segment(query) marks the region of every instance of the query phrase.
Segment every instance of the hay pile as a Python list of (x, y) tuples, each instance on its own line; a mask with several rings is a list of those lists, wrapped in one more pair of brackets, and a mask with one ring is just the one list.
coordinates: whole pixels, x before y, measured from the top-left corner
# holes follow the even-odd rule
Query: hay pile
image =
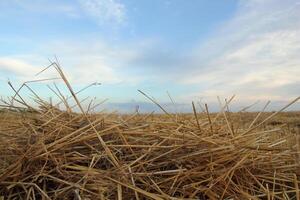
[[(211, 115), (208, 111), (201, 114), (197, 112), (194, 106), (194, 115), (177, 115), (173, 114), (157, 115), (152, 114), (144, 115), (137, 113), (130, 115), (75, 113), (69, 109), (63, 111), (48, 103), (38, 98), (39, 109), (30, 108), (25, 111), (11, 107), (1, 113), (0, 132), (0, 195), (8, 199), (184, 199), (299, 199), (300, 171), (300, 154), (299, 137), (279, 127), (267, 129), (262, 126), (271, 116), (257, 123), (257, 119), (246, 126), (230, 119), (224, 108), (219, 114)], [(78, 106), (82, 109), (76, 96), (63, 74), (61, 74)], [(55, 68), (62, 73), (59, 67)]]

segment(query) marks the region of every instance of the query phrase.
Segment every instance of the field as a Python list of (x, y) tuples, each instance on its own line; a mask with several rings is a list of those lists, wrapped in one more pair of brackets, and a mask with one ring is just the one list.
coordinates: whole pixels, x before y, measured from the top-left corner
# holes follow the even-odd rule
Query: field
[[(299, 138), (300, 112), (280, 113), (261, 125), (262, 120), (274, 113), (226, 113), (221, 115), (215, 114), (199, 113), (196, 118), (194, 114), (177, 115), (172, 114), (158, 115), (153, 114), (143, 115), (137, 113), (130, 115), (100, 114), (95, 115), (71, 113), (48, 107), (40, 108), (39, 113), (2, 110), (0, 117), (1, 150), (0, 173), (1, 194), (8, 199), (86, 199), (90, 198), (111, 199), (180, 199), (184, 198), (191, 199), (295, 199), (299, 197)], [(249, 130), (249, 127), (258, 114), (260, 116)]]
[(38, 109), (31, 107), (16, 92), (15, 99), (23, 108), (6, 104), (0, 112), (0, 198), (5, 199), (295, 199), (300, 200), (300, 112), (263, 112), (251, 113), (244, 111), (234, 113), (227, 111), (228, 103), (225, 103), (219, 113), (209, 113), (206, 104), (202, 110), (193, 106), (194, 114), (179, 114), (169, 113), (161, 107), (165, 114), (141, 114), (137, 112), (125, 115), (120, 115), (113, 113), (91, 113), (83, 108), (62, 72), (57, 68), (69, 90), (72, 98), (81, 112), (72, 112), (73, 105), (69, 105), (67, 97), (60, 95), (66, 109), (62, 110), (36, 96), (35, 100), (39, 105)]

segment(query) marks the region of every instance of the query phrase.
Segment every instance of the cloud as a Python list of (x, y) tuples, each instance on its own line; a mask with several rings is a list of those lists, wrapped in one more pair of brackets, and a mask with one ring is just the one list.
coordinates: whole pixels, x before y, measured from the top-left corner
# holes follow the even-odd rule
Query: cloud
[(183, 84), (197, 85), (195, 84), (204, 85), (204, 89), (200, 91), (198, 95), (210, 97), (220, 95), (228, 96), (235, 94), (246, 100), (262, 99), (285, 100), (300, 95), (299, 91), (296, 91), (290, 88), (300, 84), (300, 41), (299, 37), (300, 31), (300, 6), (299, 1), (292, 1), (284, 2), (277, 0), (271, 0), (259, 1), (253, 0), (251, 1), (240, 1), (238, 10), (234, 17), (223, 25), (211, 39), (194, 51), (193, 58), (186, 69), (187, 74), (183, 72), (179, 78)]
[(44, 14), (55, 16), (59, 15), (64, 17), (65, 16), (71, 18), (83, 18), (87, 17), (92, 19), (96, 21), (100, 25), (113, 25), (120, 25), (125, 23), (127, 17), (126, 13), (126, 9), (125, 5), (121, 3), (116, 0), (79, 0), (72, 2), (66, 2), (55, 0), (50, 1), (46, 0), (36, 0), (26, 1), (20, 0), (2, 1), (0, 0), (0, 8), (2, 8), (5, 15), (7, 11), (9, 14), (14, 13), (23, 13), (28, 14), (29, 11), (31, 15), (32, 14), (39, 14), (46, 15)]
[(106, 84), (115, 84), (124, 83), (129, 84), (138, 81), (139, 77), (130, 73), (130, 65), (129, 67), (130, 60), (134, 59), (139, 56), (139, 52), (134, 47), (130, 47), (124, 44), (115, 45), (111, 43), (107, 43), (105, 40), (98, 38), (91, 38), (85, 40), (82, 42), (76, 40), (70, 39), (62, 41), (58, 40), (57, 41), (49, 42), (43, 46), (40, 47), (40, 52), (45, 55), (49, 52), (55, 52), (63, 67), (69, 76), (71, 81), (75, 84), (87, 84), (96, 81)]
[[(136, 85), (141, 82), (151, 79), (151, 75), (143, 74), (143, 70), (139, 71), (145, 63), (138, 62), (144, 59), (144, 55), (149, 55), (149, 46), (153, 46), (153, 41), (144, 39), (140, 41), (135, 41), (134, 43), (105, 41), (102, 37), (81, 37), (81, 41), (77, 37), (66, 39), (49, 40), (39, 45), (27, 54), (15, 54), (11, 56), (0, 57), (0, 72), (7, 76), (22, 80), (33, 80), (35, 74), (44, 67), (49, 64), (48, 59), (54, 60), (54, 55), (57, 56), (65, 72), (70, 80), (74, 84), (88, 84), (97, 81), (106, 84), (125, 84), (129, 86)], [(51, 76), (55, 75), (54, 70), (51, 70)], [(44, 75), (44, 76), (49, 75), (50, 72)]]
[(0, 1), (0, 7), (2, 7), (2, 9), (9, 10), (13, 10), (13, 8), (18, 8), (18, 13), (22, 12), (23, 11), (34, 13), (45, 14), (58, 14), (66, 16), (72, 18), (79, 18), (80, 16), (80, 10), (73, 4), (71, 4), (59, 1), (53, 0), (54, 1), (36, 0), (27, 1), (17, 0), (13, 0), (9, 1)]
[(79, 2), (83, 9), (87, 14), (88, 15), (94, 18), (99, 24), (110, 23), (122, 24), (125, 22), (126, 16), (126, 9), (125, 5), (115, 0), (79, 0)]
[[(85, 84), (97, 81), (106, 84), (133, 84), (140, 87), (146, 87), (145, 82), (152, 84), (150, 89), (157, 93), (170, 88), (162, 88), (167, 85), (176, 91), (177, 103), (188, 103), (196, 98), (204, 97), (206, 101), (215, 100), (216, 96), (227, 97), (237, 93), (238, 100), (245, 103), (268, 99), (276, 101), (285, 101), (299, 95), (300, 60), (299, 56), (300, 52), (300, 5), (299, 0), (289, 0), (285, 1), (277, 0), (240, 0), (238, 6), (237, 11), (230, 20), (226, 22), (207, 38), (206, 42), (200, 44), (195, 42), (194, 46), (187, 46), (183, 50), (180, 44), (169, 44), (161, 38), (144, 38), (127, 40), (104, 34), (99, 36), (98, 32), (68, 36), (68, 38), (54, 38), (55, 41), (48, 40), (34, 46), (31, 53), (33, 57), (8, 56), (0, 58), (0, 73), (14, 75), (18, 77), (31, 79), (32, 72), (40, 70), (47, 61), (54, 53), (58, 56), (65, 71), (70, 78), (73, 84)], [(47, 3), (44, 9), (55, 10), (60, 13), (68, 13), (83, 17), (87, 15), (101, 24), (112, 25), (120, 25), (126, 23), (127, 14), (125, 5), (116, 0), (78, 0), (79, 4), (73, 4)], [(34, 5), (22, 3), (23, 8), (37, 12), (42, 4), (35, 1)], [(178, 85), (185, 90), (175, 89)], [(24, 1), (16, 0), (20, 3)], [(162, 84), (167, 82), (172, 84)]]
[(27, 77), (32, 75), (37, 72), (38, 68), (29, 63), (26, 62), (22, 60), (10, 57), (0, 57), (0, 72), (7, 74), (12, 74), (21, 77)]

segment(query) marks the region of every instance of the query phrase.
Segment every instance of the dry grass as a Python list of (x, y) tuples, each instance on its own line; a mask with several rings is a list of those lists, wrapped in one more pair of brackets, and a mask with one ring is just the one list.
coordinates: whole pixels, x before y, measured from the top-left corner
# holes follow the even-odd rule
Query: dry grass
[(39, 108), (35, 109), (27, 105), (17, 94), (15, 100), (27, 107), (25, 111), (18, 108), (3, 109), (0, 115), (0, 133), (1, 137), (0, 146), (0, 194), (7, 199), (295, 199), (299, 200), (300, 168), (300, 154), (299, 113), (230, 113), (225, 111), (227, 104), (219, 114), (210, 114), (206, 108), (203, 113), (198, 112), (194, 104), (194, 114), (177, 115), (168, 113), (161, 115), (143, 115), (136, 113), (131, 115), (101, 114), (91, 114), (83, 110), (80, 103), (60, 68), (55, 65), (82, 114), (71, 112), (72, 105), (68, 105), (68, 99), (62, 98), (68, 110), (64, 111), (58, 109), (54, 106), (38, 98)]

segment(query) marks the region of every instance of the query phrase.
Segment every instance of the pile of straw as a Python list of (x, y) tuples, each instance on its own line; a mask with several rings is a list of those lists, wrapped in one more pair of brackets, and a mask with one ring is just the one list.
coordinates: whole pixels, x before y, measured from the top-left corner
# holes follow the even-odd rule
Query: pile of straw
[[(72, 106), (67, 104), (69, 109), (63, 111), (40, 99), (36, 99), (40, 106), (37, 110), (29, 106), (19, 98), (17, 90), (14, 98), (24, 105), (28, 107), (25, 111), (12, 106), (1, 113), (0, 130), (0, 195), (8, 199), (295, 199), (299, 200), (300, 154), (299, 136), (279, 127), (265, 129), (262, 125), (272, 117), (275, 113), (258, 123), (260, 112), (255, 119), (246, 126), (230, 119), (225, 109), (228, 104), (225, 105), (219, 114), (210, 115), (206, 106), (205, 113), (198, 113), (194, 105), (194, 114), (186, 115), (177, 115), (167, 113), (163, 115), (142, 115), (137, 112), (132, 115), (98, 114), (92, 114), (85, 112), (67, 80), (59, 67), (54, 65), (65, 82), (82, 113), (78, 114), (71, 111)], [(68, 102), (66, 97), (63, 102)]]

